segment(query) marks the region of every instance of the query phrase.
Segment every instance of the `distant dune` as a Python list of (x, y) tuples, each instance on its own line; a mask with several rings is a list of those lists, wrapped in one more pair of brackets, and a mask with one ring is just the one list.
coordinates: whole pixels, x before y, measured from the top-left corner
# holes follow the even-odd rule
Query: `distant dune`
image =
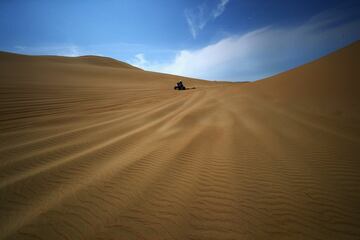
[[(230, 239), (360, 239), (360, 223), (360, 41), (321, 59), (270, 78), (251, 83), (233, 83), (211, 82), (145, 71), (109, 58), (88, 56), (74, 58), (51, 56), (27, 56), (0, 52), (0, 239)], [(174, 91), (173, 87), (179, 79), (194, 90)]]

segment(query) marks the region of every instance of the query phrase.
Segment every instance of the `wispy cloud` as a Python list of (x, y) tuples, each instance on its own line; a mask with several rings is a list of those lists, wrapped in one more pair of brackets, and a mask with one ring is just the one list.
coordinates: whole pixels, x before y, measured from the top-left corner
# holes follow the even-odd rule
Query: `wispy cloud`
[(195, 38), (196, 38), (199, 31), (203, 29), (207, 23), (209, 17), (205, 16), (206, 9), (206, 5), (204, 4), (201, 5), (197, 6), (197, 8), (193, 9), (186, 9), (185, 11), (185, 15), (187, 23), (188, 23), (189, 29), (194, 39)]
[(213, 14), (213, 18), (216, 18), (220, 16), (225, 10), (226, 5), (228, 4), (229, 0), (220, 0), (220, 1), (215, 9), (214, 8)]
[(133, 60), (131, 60), (131, 64), (137, 67), (143, 68), (147, 68), (146, 67), (148, 63), (149, 62), (145, 59), (145, 55), (142, 53), (138, 53), (140, 54), (136, 54)]
[(195, 8), (191, 9), (186, 9), (185, 12), (185, 17), (189, 27), (189, 29), (194, 39), (195, 38), (196, 38), (199, 32), (200, 31), (206, 26), (209, 21), (214, 20), (220, 16), (222, 15), (225, 10), (226, 6), (229, 2), (229, 0), (218, 0), (217, 5), (212, 8), (208, 6), (206, 2), (203, 3)]
[(147, 62), (146, 69), (174, 74), (207, 79), (228, 80), (254, 80), (269, 76), (307, 62), (360, 39), (360, 19), (349, 21), (345, 21), (339, 12), (329, 11), (315, 16), (304, 23), (300, 25), (291, 27), (283, 27), (269, 26), (252, 31), (242, 35), (235, 35), (223, 39), (215, 43), (196, 50), (182, 50), (178, 52), (172, 61), (160, 65)]

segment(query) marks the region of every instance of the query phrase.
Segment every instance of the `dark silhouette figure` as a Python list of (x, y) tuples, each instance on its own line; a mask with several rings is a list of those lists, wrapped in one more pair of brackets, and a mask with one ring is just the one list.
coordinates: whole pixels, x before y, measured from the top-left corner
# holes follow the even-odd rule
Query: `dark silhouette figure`
[(186, 90), (186, 88), (183, 84), (181, 80), (180, 82), (177, 82), (177, 84), (174, 88), (174, 90)]

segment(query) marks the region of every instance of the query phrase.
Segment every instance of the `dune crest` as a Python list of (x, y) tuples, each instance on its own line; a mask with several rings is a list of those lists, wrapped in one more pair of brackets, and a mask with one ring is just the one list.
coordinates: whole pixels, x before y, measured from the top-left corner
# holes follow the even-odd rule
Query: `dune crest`
[[(0, 53), (0, 239), (358, 239), (360, 235), (360, 163), (358, 159), (360, 155), (359, 60), (360, 41), (350, 46), (314, 62), (270, 78), (252, 83), (230, 83), (212, 82), (144, 71), (112, 59), (90, 56), (72, 58), (48, 56), (38, 57)], [(180, 80), (195, 90), (173, 91), (173, 85)]]

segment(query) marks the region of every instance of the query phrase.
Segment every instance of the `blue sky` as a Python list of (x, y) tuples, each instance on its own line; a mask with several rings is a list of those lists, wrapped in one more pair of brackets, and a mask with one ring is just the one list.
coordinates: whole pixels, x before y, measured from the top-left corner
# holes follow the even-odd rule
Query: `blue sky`
[(90, 0), (86, 1), (74, 0), (0, 0), (0, 50), (35, 55), (63, 55), (68, 56), (91, 55), (101, 55), (115, 58), (148, 70), (163, 72), (212, 80), (223, 80), (238, 81), (255, 80), (275, 74), (311, 61), (360, 39), (360, 1), (356, 0), (341, 1), (329, 0), (325, 1), (313, 0), (294, 1), (271, 0), (153, 0)]

